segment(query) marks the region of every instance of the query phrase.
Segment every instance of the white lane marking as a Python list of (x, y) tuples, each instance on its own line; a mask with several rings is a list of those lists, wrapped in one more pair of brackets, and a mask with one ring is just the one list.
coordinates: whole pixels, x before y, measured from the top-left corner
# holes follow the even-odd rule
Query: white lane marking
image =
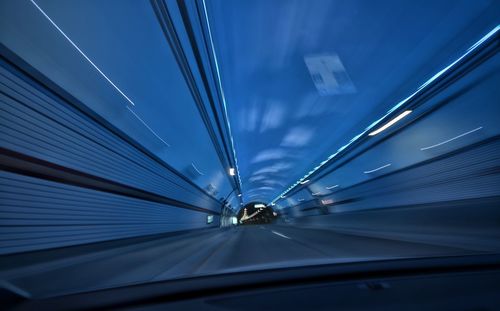
[(0, 287), (2, 287), (13, 292), (14, 293), (25, 298), (31, 298), (31, 294), (9, 282), (5, 281), (1, 280), (3, 281), (0, 281)]
[(165, 141), (151, 128), (146, 124), (144, 120), (137, 115), (128, 105), (126, 108), (144, 125), (150, 132), (167, 146), (170, 147), (170, 144), (169, 144)]
[(291, 239), (291, 238), (285, 235), (280, 233), (273, 230), (272, 229), (272, 233), (273, 233), (279, 236), (287, 239)]
[(454, 137), (442, 142), (431, 146), (420, 148), (421, 151), (427, 150), (433, 148), (440, 146), (457, 139), (472, 133), (482, 129), (483, 128), (482, 126), (461, 134), (455, 137)]
[(366, 174), (372, 173), (385, 168), (391, 166), (390, 162), (389, 164), (387, 164), (375, 169), (367, 171), (364, 171), (365, 175)]
[(65, 33), (43, 10), (34, 0), (30, 0), (31, 2), (44, 16), (66, 39), (95, 69), (114, 87), (128, 102), (134, 106), (135, 106), (135, 103), (122, 92), (93, 62)]

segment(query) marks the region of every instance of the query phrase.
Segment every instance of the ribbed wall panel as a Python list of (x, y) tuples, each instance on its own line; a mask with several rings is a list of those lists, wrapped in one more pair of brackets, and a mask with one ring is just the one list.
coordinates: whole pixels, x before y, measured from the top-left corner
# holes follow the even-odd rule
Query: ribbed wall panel
[[(182, 177), (167, 165), (138, 148), (83, 112), (50, 92), (6, 63), (0, 62), (0, 148), (7, 150), (1, 164), (6, 170), (0, 172), (0, 254), (8, 254), (170, 232), (218, 226), (221, 204), (197, 186)], [(215, 214), (214, 223), (206, 224), (208, 214)], [(16, 154), (27, 158), (18, 159)]]
[(73, 169), (146, 191), (204, 208), (219, 211), (220, 205), (217, 201), (171, 171), (167, 168), (111, 132), (75, 108), (58, 98), (40, 90), (34, 84), (26, 82), (10, 72), (7, 67), (1, 67), (0, 72), (0, 147), (8, 149)]
[[(412, 205), (489, 197), (500, 196), (500, 139), (496, 137), (474, 147), (438, 160), (374, 179), (336, 192), (321, 199), (331, 199), (335, 202), (340, 202), (329, 207), (331, 212), (339, 212), (381, 208), (396, 206)], [(301, 205), (301, 216), (321, 214), (319, 209), (311, 209)]]
[(0, 254), (4, 254), (86, 243), (174, 231), (209, 227), (206, 223), (206, 213), (135, 199), (31, 177), (0, 171)]

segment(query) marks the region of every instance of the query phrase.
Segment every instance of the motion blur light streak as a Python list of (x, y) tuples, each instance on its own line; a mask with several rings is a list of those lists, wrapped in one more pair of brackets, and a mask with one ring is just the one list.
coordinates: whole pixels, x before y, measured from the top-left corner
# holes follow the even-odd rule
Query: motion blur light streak
[(326, 189), (329, 190), (333, 189), (338, 187), (340, 185), (334, 185), (332, 186), (327, 186)]
[[(0, 2), (0, 300), (3, 309), (25, 311), (81, 309), (202, 310), (388, 310), (496, 310), (500, 302), (500, 169), (500, 1), (488, 0), (395, 1), (333, 0), (263, 0), (117, 1), (22, 0)], [(107, 77), (111, 77), (139, 104), (135, 107)]]
[(422, 151), (430, 149), (443, 145), (452, 141), (470, 134), (477, 131), (481, 130), (484, 127), (479, 127), (464, 133), (452, 138), (434, 145), (433, 145), (426, 147), (420, 148), (421, 152)]
[(474, 44), (460, 57), (434, 75), (419, 87), (416, 91), (394, 106), (382, 117), (378, 119), (371, 124), (362, 132), (350, 140), (349, 143), (341, 147), (334, 153), (329, 156), (327, 160), (322, 162), (298, 181), (292, 185), (283, 192), (279, 196), (272, 200), (273, 203), (278, 201), (281, 195), (286, 194), (296, 187), (301, 181), (310, 177), (315, 172), (333, 159), (342, 151), (348, 147), (381, 122), (394, 111), (398, 109), (424, 90), (446, 72), (458, 64), (467, 56), (479, 48), (488, 40), (497, 34), (500, 29), (500, 25), (498, 25), (490, 31)]
[(193, 164), (195, 163), (191, 163), (192, 166), (195, 171), (200, 175), (205, 175)]
[(378, 129), (368, 134), (370, 136), (374, 136), (385, 130), (399, 121), (405, 117), (412, 112), (411, 110), (407, 110), (405, 111)]
[(214, 45), (212, 35), (210, 24), (205, 2), (206, 1), (202, 0), (203, 6), (203, 11), (208, 32), (210, 44), (213, 60), (214, 60), (217, 77), (218, 88), (219, 88), (222, 100), (223, 106), (224, 115), (228, 130), (229, 134), (231, 147), (235, 163), (234, 163), (237, 171), (237, 175), (238, 182), (241, 188), (241, 178), (239, 172), (238, 165), (238, 161), (234, 145), (234, 141), (232, 133), (231, 124), (227, 112), (227, 106), (223, 88), (222, 85), (219, 66), (217, 56)]
[(169, 144), (160, 137), (151, 127), (147, 125), (145, 121), (141, 118), (128, 106), (126, 108), (144, 125), (151, 133), (168, 147), (170, 147), (170, 144)]
[(66, 39), (92, 66), (116, 89), (128, 102), (134, 106), (135, 106), (135, 103), (116, 86), (94, 63), (65, 33), (44, 11), (34, 0), (30, 0), (31, 2), (44, 16)]
[(389, 164), (387, 164), (372, 170), (364, 171), (365, 174), (369, 174), (383, 169), (387, 167), (391, 166), (390, 162)]

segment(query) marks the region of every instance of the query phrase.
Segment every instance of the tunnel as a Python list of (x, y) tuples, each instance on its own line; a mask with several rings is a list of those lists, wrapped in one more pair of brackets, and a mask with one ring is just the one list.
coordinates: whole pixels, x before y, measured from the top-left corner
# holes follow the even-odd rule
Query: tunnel
[[(169, 288), (176, 302), (193, 296), (172, 291), (191, 290), (192, 295), (217, 295), (216, 286), (186, 285), (189, 280), (238, 280), (249, 284), (223, 287), (233, 292), (267, 280), (273, 286), (271, 276), (311, 268), (339, 269), (350, 264), (374, 264), (384, 261), (459, 258), (475, 267), (469, 260), (500, 252), (500, 1), (431, 1), (181, 0), (121, 1), (5, 0), (0, 2), (0, 297), (7, 306), (26, 306), (26, 310), (44, 310), (36, 304), (130, 286), (176, 283)], [(314, 308), (311, 301), (291, 303), (301, 295), (291, 295), (290, 307)], [(357, 291), (390, 288), (382, 283), (355, 286)], [(237, 308), (228, 302), (213, 301), (209, 308)], [(82, 309), (92, 309), (93, 298), (80, 298)], [(45, 309), (57, 310), (78, 304), (60, 302)], [(248, 309), (281, 309), (280, 305), (265, 305)], [(476, 305), (469, 310), (491, 310)], [(113, 295), (115, 299), (137, 295)], [(314, 274), (301, 273), (301, 280)]]
[(247, 224), (268, 224), (274, 222), (278, 218), (278, 214), (275, 212), (271, 206), (266, 206), (266, 204), (262, 202), (250, 202), (242, 207), (239, 211), (237, 215), (238, 223), (242, 225)]

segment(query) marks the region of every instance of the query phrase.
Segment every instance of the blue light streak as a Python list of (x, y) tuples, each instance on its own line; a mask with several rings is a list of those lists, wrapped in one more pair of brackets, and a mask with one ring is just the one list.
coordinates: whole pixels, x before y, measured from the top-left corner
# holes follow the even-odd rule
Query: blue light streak
[(235, 163), (236, 175), (241, 189), (242, 184), (238, 164), (232, 133), (231, 126), (228, 116), (227, 111), (227, 107), (224, 93), (221, 81), (220, 72), (216, 53), (211, 31), (211, 28), (207, 12), (205, 0), (202, 0), (203, 8), (208, 31), (211, 48), (216, 69), (216, 72), (218, 80), (217, 82), (221, 93), (222, 100), (224, 111), (225, 118), (227, 123), (231, 146)]
[(500, 25), (499, 24), (468, 49), (464, 54), (447, 66), (445, 67), (434, 75), (424, 83), (413, 93), (395, 105), (383, 116), (372, 123), (362, 132), (354, 137), (345, 145), (339, 148), (336, 152), (332, 154), (324, 161), (317, 166), (271, 201), (271, 205), (273, 205), (303, 181), (307, 179), (314, 173), (333, 159), (342, 151), (352, 144), (383, 121), (393, 112), (402, 106), (420, 93), (433, 82), (440, 77), (446, 72), (452, 68), (463, 59), (470, 54), (500, 30)]

